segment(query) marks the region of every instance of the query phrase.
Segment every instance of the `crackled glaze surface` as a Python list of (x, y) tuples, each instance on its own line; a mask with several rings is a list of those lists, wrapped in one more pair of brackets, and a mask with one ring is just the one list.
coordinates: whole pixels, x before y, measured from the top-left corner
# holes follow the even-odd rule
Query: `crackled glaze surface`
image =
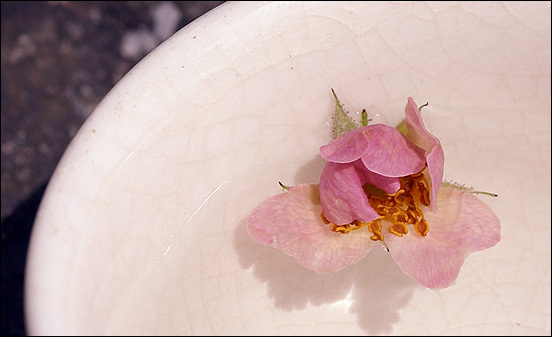
[[(185, 27), (147, 56), (112, 89), (78, 133), (56, 169), (36, 220), (27, 267), (26, 308), (29, 334), (545, 334), (550, 334), (550, 3), (444, 3), (352, 3), (346, 2), (252, 3), (227, 3)], [(365, 259), (337, 274), (315, 275), (278, 251), (251, 241), (245, 229), (245, 218), (260, 201), (280, 191), (278, 180), (288, 184), (317, 182), (323, 164), (317, 149), (331, 139), (332, 87), (351, 114), (366, 108), (373, 122), (399, 123), (408, 96), (430, 105), (423, 110), (427, 128), (441, 140), (446, 155), (444, 178), (500, 194), (496, 200), (482, 196), (502, 221), (502, 241), (491, 249), (469, 255), (455, 285), (443, 290), (427, 290), (405, 277), (384, 250), (374, 249)]]

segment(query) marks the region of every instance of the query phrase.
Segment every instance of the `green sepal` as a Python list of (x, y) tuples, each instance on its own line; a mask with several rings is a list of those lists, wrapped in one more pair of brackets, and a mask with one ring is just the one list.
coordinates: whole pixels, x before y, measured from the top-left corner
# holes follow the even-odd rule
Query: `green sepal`
[(406, 120), (404, 120), (396, 127), (403, 135), (407, 136), (408, 132), (406, 125)]
[(357, 128), (357, 126), (349, 117), (344, 111), (340, 102), (334, 90), (332, 88), (332, 92), (335, 99), (334, 127), (334, 138), (336, 138), (347, 132), (351, 131)]
[(462, 185), (459, 184), (455, 182), (455, 183), (450, 182), (446, 181), (442, 181), (441, 186), (442, 187), (451, 187), (461, 191), (465, 191), (470, 193), (473, 194), (479, 194), (486, 195), (492, 197), (498, 197), (498, 194), (492, 192), (480, 191), (476, 190), (472, 187), (468, 187), (462, 184)]

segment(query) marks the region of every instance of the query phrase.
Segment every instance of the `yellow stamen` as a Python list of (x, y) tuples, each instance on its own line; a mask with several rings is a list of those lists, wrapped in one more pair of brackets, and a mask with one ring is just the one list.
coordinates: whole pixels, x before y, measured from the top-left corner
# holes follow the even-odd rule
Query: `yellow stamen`
[(383, 234), (381, 233), (381, 229), (382, 227), (379, 219), (373, 221), (368, 224), (368, 229), (375, 235), (373, 235), (369, 238), (374, 241), (378, 241), (379, 240), (383, 241)]
[(427, 222), (423, 217), (420, 221), (415, 224), (415, 229), (418, 234), (424, 237), (426, 236), (429, 230), (429, 226)]
[(406, 225), (406, 223), (402, 222), (396, 222), (398, 223), (394, 223), (389, 229), (392, 233), (400, 237), (408, 233), (408, 229)]
[(419, 182), (417, 184), (418, 189), (420, 193), (420, 203), (427, 207), (430, 203), (429, 196), (429, 191), (425, 186), (423, 183)]
[(422, 210), (418, 207), (421, 205), (428, 207), (430, 203), (428, 183), (423, 172), (423, 170), (415, 174), (400, 178), (400, 188), (395, 194), (386, 194), (381, 190), (373, 192), (366, 184), (364, 189), (371, 207), (378, 213), (379, 218), (368, 223), (363, 222), (359, 220), (355, 220), (348, 224), (338, 225), (331, 223), (321, 214), (322, 221), (326, 224), (330, 224), (330, 229), (333, 231), (346, 234), (352, 231), (367, 226), (369, 231), (374, 234), (369, 238), (374, 241), (384, 241), (382, 230), (381, 220), (386, 220), (392, 223), (388, 230), (393, 234), (399, 237), (409, 234), (408, 225), (414, 225), (415, 232), (420, 236), (425, 237), (429, 231), (429, 225), (425, 219)]
[(346, 234), (350, 232), (350, 231), (357, 230), (369, 224), (362, 222), (359, 220), (353, 220), (350, 224), (338, 225), (332, 223), (330, 226), (330, 230), (333, 231), (342, 233)]
[(422, 211), (418, 205), (430, 206), (428, 183), (422, 171), (415, 174), (405, 177), (400, 178), (401, 187), (396, 193), (382, 197), (370, 194), (367, 194), (370, 204), (380, 216), (378, 223), (383, 219), (391, 222), (393, 224), (388, 228), (391, 233), (400, 237), (404, 235), (408, 234), (408, 225), (414, 225), (416, 233), (422, 236), (426, 236), (429, 230), (429, 225), (425, 219)]
[(394, 199), (396, 203), (400, 203), (399, 204), (404, 202), (405, 198), (406, 191), (402, 188), (394, 194)]

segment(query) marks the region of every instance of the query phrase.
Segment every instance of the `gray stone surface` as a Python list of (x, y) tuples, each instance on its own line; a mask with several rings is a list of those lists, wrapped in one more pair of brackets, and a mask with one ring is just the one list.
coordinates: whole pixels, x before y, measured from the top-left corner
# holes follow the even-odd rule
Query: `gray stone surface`
[(1, 6), (1, 242), (2, 256), (1, 335), (26, 335), (23, 318), (23, 294), (24, 266), (32, 222), (48, 181), (68, 144), (90, 113), (115, 84), (145, 55), (174, 32), (221, 3), (220, 1), (178, 1), (80, 2), (64, 1), (28, 2), (2, 1)]

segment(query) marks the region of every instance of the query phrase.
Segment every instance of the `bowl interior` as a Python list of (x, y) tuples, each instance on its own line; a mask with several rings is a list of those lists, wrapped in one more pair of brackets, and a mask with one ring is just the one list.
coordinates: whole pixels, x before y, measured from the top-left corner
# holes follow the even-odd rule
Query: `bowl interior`
[[(25, 301), (29, 334), (550, 334), (550, 7), (550, 3), (346, 2), (253, 3), (238, 2), (221, 5), (181, 30), (147, 56), (112, 89), (77, 134), (60, 163), (48, 187), (34, 226), (28, 262)], [(445, 153), (445, 178), (500, 194), (496, 199), (483, 197), (502, 221), (502, 241), (491, 249), (468, 256), (455, 285), (443, 290), (427, 290), (405, 276), (383, 250), (373, 249), (365, 259), (337, 274), (315, 275), (281, 252), (253, 241), (244, 229), (247, 215), (262, 200), (281, 191), (279, 184), (317, 183), (324, 163), (317, 150), (332, 138), (333, 88), (352, 116), (365, 107), (373, 123), (397, 124), (403, 117), (407, 96), (430, 105), (423, 110), (425, 126), (441, 140)]]

